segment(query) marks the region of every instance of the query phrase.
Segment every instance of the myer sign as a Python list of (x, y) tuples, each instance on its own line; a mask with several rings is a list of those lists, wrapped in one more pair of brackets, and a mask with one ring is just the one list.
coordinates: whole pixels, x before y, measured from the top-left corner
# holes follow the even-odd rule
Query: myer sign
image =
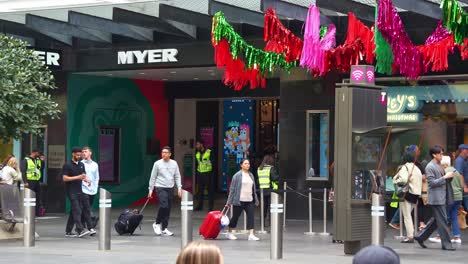
[(137, 64), (152, 63), (159, 63), (178, 62), (177, 55), (179, 50), (171, 48), (172, 49), (159, 49), (145, 50), (123, 51), (118, 51), (117, 56), (117, 62), (120, 66), (120, 64), (132, 64), (139, 63)]
[(60, 68), (62, 59), (61, 58), (61, 53), (60, 51), (42, 50), (33, 50), (34, 53), (43, 63), (51, 68)]

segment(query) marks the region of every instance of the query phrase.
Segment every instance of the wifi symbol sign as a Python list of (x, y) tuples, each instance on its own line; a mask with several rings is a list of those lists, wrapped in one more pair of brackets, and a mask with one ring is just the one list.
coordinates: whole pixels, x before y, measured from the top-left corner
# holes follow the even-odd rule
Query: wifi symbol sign
[(374, 71), (370, 69), (368, 69), (366, 75), (367, 77), (367, 81), (370, 83), (374, 82)]
[(351, 74), (351, 78), (352, 76), (353, 81), (358, 82), (362, 81), (364, 76), (364, 72), (362, 68), (360, 68), (356, 67), (358, 68), (354, 68)]

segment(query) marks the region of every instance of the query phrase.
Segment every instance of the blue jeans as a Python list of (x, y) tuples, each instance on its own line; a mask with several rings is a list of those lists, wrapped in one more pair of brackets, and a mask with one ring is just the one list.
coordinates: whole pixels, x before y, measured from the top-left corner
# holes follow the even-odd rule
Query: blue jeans
[(391, 220), (391, 223), (394, 224), (399, 224), (400, 222), (400, 211), (398, 207), (394, 214)]
[(452, 227), (453, 236), (459, 238), (460, 236), (460, 230), (457, 217), (459, 209), (462, 203), (462, 201), (460, 200), (458, 201), (454, 201), (454, 203), (450, 205), (447, 206), (447, 214), (450, 220)]

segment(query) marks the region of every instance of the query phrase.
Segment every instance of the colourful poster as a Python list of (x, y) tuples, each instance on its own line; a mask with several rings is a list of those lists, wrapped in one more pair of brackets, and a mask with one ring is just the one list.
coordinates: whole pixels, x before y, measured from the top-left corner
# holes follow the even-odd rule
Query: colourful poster
[(254, 100), (225, 100), (223, 108), (223, 134), (224, 138), (223, 159), (223, 168), (222, 187), (223, 191), (227, 191), (231, 178), (236, 171), (240, 168), (239, 165), (243, 158), (248, 158), (250, 152), (253, 148), (252, 144), (253, 140), (253, 130)]
[(203, 127), (201, 128), (200, 129), (200, 137), (203, 141), (206, 148), (212, 148), (214, 145), (214, 128), (212, 127)]

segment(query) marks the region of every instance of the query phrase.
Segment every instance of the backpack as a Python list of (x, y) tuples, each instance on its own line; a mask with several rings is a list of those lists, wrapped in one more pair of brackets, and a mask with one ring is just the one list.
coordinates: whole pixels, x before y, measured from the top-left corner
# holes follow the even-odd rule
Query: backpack
[(128, 209), (125, 209), (120, 215), (117, 221), (114, 226), (116, 231), (119, 235), (122, 235), (127, 233), (132, 235), (137, 227), (139, 226), (143, 218), (143, 215), (136, 209), (132, 210)]

